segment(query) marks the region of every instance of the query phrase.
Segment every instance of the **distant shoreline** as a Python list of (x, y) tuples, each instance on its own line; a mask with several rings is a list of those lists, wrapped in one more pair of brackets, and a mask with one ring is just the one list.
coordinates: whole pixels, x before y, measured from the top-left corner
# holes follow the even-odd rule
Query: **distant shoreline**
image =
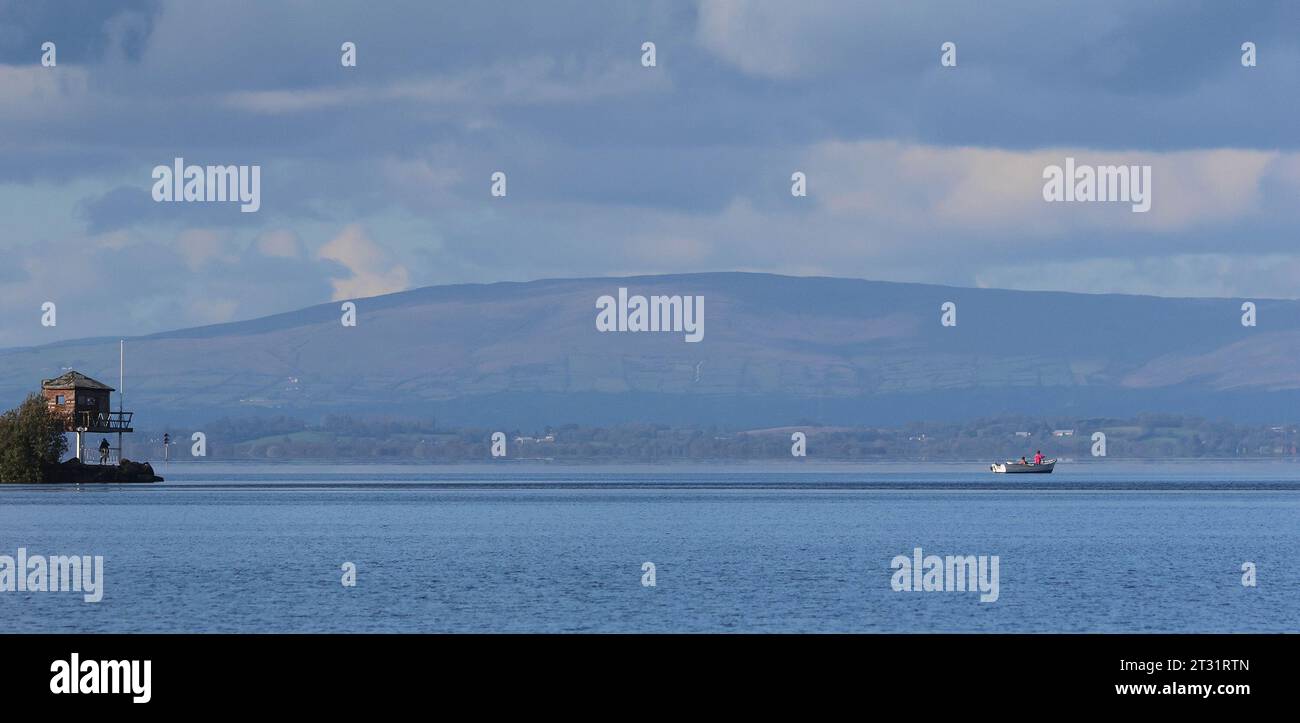
[[(451, 461), (395, 459), (211, 459), (152, 460), (153, 465), (179, 465), (187, 470), (205, 467), (232, 466), (245, 467), (264, 466), (268, 467), (319, 466), (427, 468), (489, 470), (506, 470), (530, 467), (553, 469), (570, 468), (588, 470), (604, 468), (629, 468), (646, 469), (669, 468), (687, 469), (695, 467), (702, 469), (736, 468), (752, 471), (756, 468), (773, 468), (786, 472), (807, 468), (809, 472), (834, 468), (971, 468), (975, 471), (988, 472), (989, 459), (947, 460), (912, 460), (900, 459), (882, 460), (794, 459), (710, 460), (678, 459), (654, 461), (624, 460), (547, 460), (531, 458), (475, 461)], [(1300, 466), (1300, 459), (1292, 458), (1114, 458), (1059, 461), (1061, 468), (1083, 466), (1096, 468), (1111, 467), (1203, 465)]]

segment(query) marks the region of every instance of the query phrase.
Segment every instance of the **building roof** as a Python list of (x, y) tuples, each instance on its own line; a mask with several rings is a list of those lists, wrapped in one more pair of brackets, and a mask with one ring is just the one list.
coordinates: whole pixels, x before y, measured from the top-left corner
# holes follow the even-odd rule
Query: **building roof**
[(65, 373), (53, 379), (42, 380), (42, 389), (85, 389), (115, 391), (113, 388), (74, 370)]

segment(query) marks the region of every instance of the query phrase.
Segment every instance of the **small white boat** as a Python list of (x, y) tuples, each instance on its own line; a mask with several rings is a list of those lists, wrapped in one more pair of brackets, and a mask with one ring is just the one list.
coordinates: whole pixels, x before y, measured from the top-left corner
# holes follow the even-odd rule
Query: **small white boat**
[(1030, 463), (1022, 463), (1015, 461), (1008, 461), (1004, 463), (994, 463), (990, 465), (991, 471), (995, 473), (1051, 473), (1057, 460), (1051, 459), (1038, 464)]

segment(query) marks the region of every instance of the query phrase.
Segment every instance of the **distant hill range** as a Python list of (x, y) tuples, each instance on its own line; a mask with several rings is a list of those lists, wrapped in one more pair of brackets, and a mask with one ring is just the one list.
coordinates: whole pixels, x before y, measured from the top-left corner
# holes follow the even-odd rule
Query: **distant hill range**
[[(127, 338), (127, 408), (137, 411), (137, 425), (152, 427), (260, 413), (313, 417), (329, 414), (435, 417), (441, 424), (495, 427), (636, 422), (757, 427), (791, 424), (880, 424), (1004, 415), (1128, 415), (1143, 412), (1185, 413), (1250, 422), (1291, 421), (1300, 407), (1300, 301), (1256, 299), (1258, 327), (1242, 326), (1241, 299), (1192, 299), (1013, 291), (745, 273), (696, 274), (440, 286), (357, 300), (357, 326), (343, 326), (339, 301), (253, 320)], [(70, 367), (116, 386), (117, 337), (0, 350), (0, 400), (10, 405)], [(689, 344), (681, 332), (598, 332), (596, 299), (624, 287), (629, 295), (704, 296), (704, 338)], [(955, 302), (957, 326), (941, 326), (941, 304)]]

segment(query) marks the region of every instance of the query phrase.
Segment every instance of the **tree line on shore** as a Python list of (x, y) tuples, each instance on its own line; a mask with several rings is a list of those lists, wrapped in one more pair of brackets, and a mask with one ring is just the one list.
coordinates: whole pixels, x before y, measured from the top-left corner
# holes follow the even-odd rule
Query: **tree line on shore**
[[(1150, 414), (1129, 418), (990, 418), (956, 422), (920, 422), (894, 427), (840, 427), (803, 423), (786, 427), (744, 430), (713, 427), (688, 428), (659, 424), (626, 424), (607, 426), (564, 425), (535, 429), (448, 428), (433, 420), (328, 416), (316, 424), (287, 416), (222, 419), (192, 430), (170, 430), (172, 459), (190, 458), (190, 433), (203, 431), (207, 458), (238, 460), (367, 460), (465, 462), (489, 460), (493, 432), (505, 434), (506, 458), (582, 462), (587, 461), (790, 460), (794, 433), (804, 433), (808, 458), (823, 460), (1002, 460), (1041, 451), (1049, 457), (1082, 459), (1093, 456), (1097, 431), (1105, 435), (1106, 456), (1124, 458), (1295, 458), (1297, 437), (1295, 424), (1243, 424), (1178, 415)], [(127, 450), (136, 459), (160, 459), (163, 429), (134, 435)]]
[[(658, 424), (625, 424), (602, 427), (571, 424), (534, 430), (443, 427), (432, 419), (366, 418), (332, 415), (315, 424), (288, 416), (225, 418), (192, 430), (144, 430), (128, 437), (126, 453), (134, 459), (161, 459), (164, 432), (173, 440), (171, 459), (188, 459), (191, 432), (203, 431), (205, 458), (232, 460), (317, 460), (462, 462), (489, 461), (493, 433), (503, 433), (507, 459), (542, 459), (569, 462), (749, 461), (791, 459), (795, 433), (803, 433), (807, 458), (832, 461), (945, 460), (999, 460), (1042, 451), (1049, 457), (1083, 459), (1094, 455), (1096, 432), (1105, 435), (1106, 457), (1144, 459), (1193, 458), (1297, 458), (1296, 424), (1242, 424), (1181, 415), (1149, 414), (1130, 418), (988, 418), (957, 422), (918, 422), (896, 427), (835, 427), (806, 422), (786, 427), (742, 430), (713, 427), (689, 428)], [(65, 423), (39, 395), (31, 395), (16, 408), (0, 414), (0, 482), (41, 483), (69, 450)]]

